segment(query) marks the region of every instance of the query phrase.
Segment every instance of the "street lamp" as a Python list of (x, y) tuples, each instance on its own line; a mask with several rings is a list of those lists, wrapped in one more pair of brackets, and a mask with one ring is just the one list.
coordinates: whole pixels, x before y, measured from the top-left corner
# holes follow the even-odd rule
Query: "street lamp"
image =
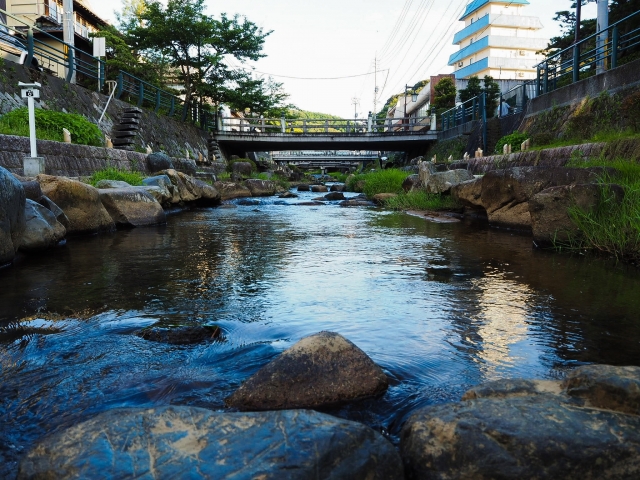
[[(409, 87), (405, 84), (404, 106), (403, 124), (404, 123), (408, 124), (407, 113), (406, 109), (407, 103), (407, 91)], [(413, 91), (412, 92), (412, 102), (416, 102), (417, 100), (418, 94)], [(405, 127), (405, 131), (407, 129), (406, 125)]]

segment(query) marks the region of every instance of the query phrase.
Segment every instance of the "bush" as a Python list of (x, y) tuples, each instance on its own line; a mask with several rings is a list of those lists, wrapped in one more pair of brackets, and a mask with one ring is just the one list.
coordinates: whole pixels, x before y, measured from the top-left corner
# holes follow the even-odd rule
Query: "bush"
[(142, 185), (142, 181), (144, 177), (143, 173), (132, 171), (120, 170), (113, 167), (107, 167), (107, 168), (94, 172), (90, 178), (89, 183), (94, 186), (101, 180), (114, 180), (126, 182), (133, 186)]
[(422, 190), (416, 190), (400, 194), (398, 196), (385, 200), (384, 206), (396, 210), (454, 210), (459, 208), (460, 206), (452, 196), (429, 193)]
[(511, 134), (503, 137), (496, 143), (495, 153), (500, 154), (503, 152), (503, 148), (505, 144), (511, 145), (512, 152), (520, 151), (522, 143), (529, 138), (529, 135), (519, 132), (515, 132)]
[(350, 176), (347, 188), (352, 191), (359, 191), (358, 184), (364, 182), (362, 191), (367, 197), (371, 197), (376, 194), (381, 193), (402, 193), (402, 184), (410, 173), (397, 169), (386, 169), (384, 170), (377, 170), (370, 173), (356, 175)]
[[(35, 109), (36, 133), (37, 138), (63, 142), (64, 138), (62, 129), (65, 128), (70, 131), (72, 143), (85, 145), (100, 146), (104, 145), (103, 135), (97, 126), (89, 121), (82, 115), (59, 112), (49, 110)], [(0, 117), (0, 133), (24, 136), (29, 136), (28, 115), (27, 107), (11, 111)]]

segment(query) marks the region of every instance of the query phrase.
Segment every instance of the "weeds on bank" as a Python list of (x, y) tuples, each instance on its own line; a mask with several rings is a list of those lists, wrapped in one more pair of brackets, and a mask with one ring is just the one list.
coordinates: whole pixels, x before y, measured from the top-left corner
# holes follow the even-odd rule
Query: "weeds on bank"
[(138, 185), (142, 185), (142, 181), (145, 175), (139, 172), (120, 170), (113, 167), (107, 167), (107, 168), (94, 172), (89, 179), (89, 183), (94, 186), (101, 180), (110, 180), (123, 181), (135, 186)]
[[(600, 198), (596, 208), (589, 210), (584, 210), (577, 207), (571, 207), (568, 213), (573, 222), (580, 229), (580, 234), (569, 240), (568, 244), (555, 244), (556, 249), (589, 250), (609, 254), (617, 258), (636, 262), (640, 260), (640, 164), (621, 159), (605, 162), (601, 159), (587, 160), (572, 159), (572, 166), (603, 166), (612, 167), (616, 171), (606, 170), (599, 176), (598, 181), (601, 185)], [(610, 188), (611, 183), (619, 185), (624, 189), (624, 195), (622, 199)]]
[(453, 210), (459, 208), (459, 205), (454, 198), (448, 195), (444, 195), (428, 193), (420, 190), (400, 194), (395, 197), (385, 200), (384, 206), (395, 210), (430, 210), (434, 211), (447, 210)]
[(347, 188), (352, 191), (356, 191), (356, 185), (363, 181), (362, 192), (368, 197), (372, 197), (376, 194), (381, 193), (402, 193), (402, 184), (409, 174), (407, 172), (397, 169), (386, 169), (384, 170), (378, 170), (367, 173), (355, 175), (350, 179)]

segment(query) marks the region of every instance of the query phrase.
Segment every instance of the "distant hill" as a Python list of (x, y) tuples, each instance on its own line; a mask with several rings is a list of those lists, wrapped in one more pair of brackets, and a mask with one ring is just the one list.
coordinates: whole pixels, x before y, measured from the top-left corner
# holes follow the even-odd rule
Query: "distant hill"
[(342, 119), (343, 117), (322, 113), (306, 111), (297, 109), (293, 109), (289, 111), (288, 115), (286, 115), (290, 118), (301, 119)]

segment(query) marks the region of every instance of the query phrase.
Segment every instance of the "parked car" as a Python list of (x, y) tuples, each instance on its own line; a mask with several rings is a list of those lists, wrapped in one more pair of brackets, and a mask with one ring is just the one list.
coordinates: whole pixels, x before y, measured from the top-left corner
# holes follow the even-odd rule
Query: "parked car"
[[(13, 35), (10, 34), (9, 31), (5, 25), (0, 25), (0, 58), (24, 65), (28, 56), (28, 51), (26, 45)], [(32, 58), (30, 67), (40, 70), (38, 62), (35, 58)]]

